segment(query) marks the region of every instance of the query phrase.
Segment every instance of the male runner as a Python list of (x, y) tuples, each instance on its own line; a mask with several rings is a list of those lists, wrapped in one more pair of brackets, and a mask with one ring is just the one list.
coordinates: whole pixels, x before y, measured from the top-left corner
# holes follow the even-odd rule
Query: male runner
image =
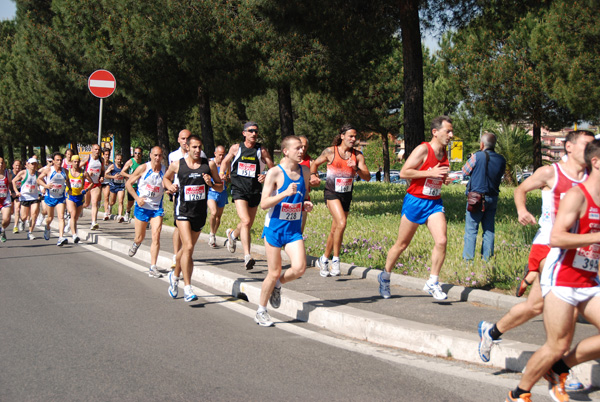
[[(210, 227), (209, 241), (208, 243), (211, 248), (216, 248), (216, 233), (220, 225), (225, 205), (228, 204), (228, 198), (225, 181), (223, 181), (223, 191), (217, 191), (212, 188), (209, 189), (207, 202), (210, 213), (210, 217), (209, 221)], [(225, 155), (225, 149), (221, 144), (215, 148), (214, 153), (215, 157), (211, 159), (217, 167), (217, 170), (220, 175), (222, 161)]]
[(380, 285), (379, 292), (383, 298), (391, 298), (390, 287), (391, 272), (399, 257), (408, 246), (420, 225), (426, 224), (434, 240), (434, 246), (432, 253), (431, 274), (423, 289), (437, 300), (443, 300), (448, 297), (442, 290), (438, 280), (439, 274), (445, 258), (447, 241), (447, 226), (441, 194), (442, 184), (449, 184), (452, 180), (448, 177), (449, 165), (446, 148), (453, 135), (452, 120), (447, 116), (440, 116), (433, 119), (431, 125), (432, 140), (417, 146), (409, 156), (400, 173), (400, 177), (412, 181), (403, 200), (402, 214), (397, 241), (388, 252), (385, 268), (378, 276)]
[(70, 169), (72, 164), (71, 159), (73, 157), (74, 153), (73, 149), (69, 148), (67, 149), (66, 149), (63, 161), (62, 167), (67, 171)]
[(11, 215), (11, 211), (12, 201), (10, 192), (11, 184), (10, 186), (9, 174), (8, 170), (1, 167), (4, 163), (3, 157), (0, 166), (0, 208), (1, 214), (0, 237), (0, 242), (6, 242), (6, 229), (10, 223)]
[(92, 181), (86, 181), (84, 188), (86, 191), (85, 196), (84, 209), (91, 205), (91, 213), (92, 213), (90, 230), (97, 230), (99, 227), (97, 220), (99, 205), (101, 197), (101, 188), (100, 188), (104, 175), (104, 167), (102, 159), (100, 155), (100, 147), (97, 143), (92, 146), (91, 154), (83, 164), (84, 170), (88, 174)]
[(21, 214), (21, 220), (24, 222), (29, 219), (29, 230), (27, 234), (27, 240), (33, 240), (36, 238), (33, 233), (39, 212), (39, 205), (40, 201), (39, 194), (39, 188), (37, 182), (38, 172), (37, 174), (38, 164), (37, 159), (32, 157), (26, 162), (26, 168), (18, 173), (13, 179), (13, 188), (17, 189), (17, 183), (21, 183), (20, 188), (16, 191), (16, 195), (19, 197)]
[(111, 218), (111, 212), (109, 200), (110, 196), (110, 188), (111, 182), (106, 176), (106, 170), (114, 163), (110, 159), (111, 150), (108, 148), (104, 148), (102, 151), (102, 160), (104, 172), (103, 178), (104, 178), (101, 184), (101, 197), (103, 201), (104, 211), (104, 215), (103, 220), (106, 221)]
[[(331, 229), (328, 236), (324, 254), (318, 259), (316, 263), (320, 270), (320, 275), (324, 277), (340, 275), (340, 252), (352, 200), (353, 184), (356, 175), (367, 181), (370, 179), (370, 173), (365, 163), (364, 155), (353, 148), (357, 140), (357, 131), (351, 124), (346, 124), (341, 127), (338, 134), (333, 141), (333, 145), (325, 149), (322, 153), (312, 164), (310, 168), (311, 173), (310, 184), (316, 187), (320, 182), (318, 171), (319, 166), (327, 161), (327, 173), (324, 197), (332, 219)], [(329, 257), (333, 251), (333, 256), (330, 269)]]
[(73, 155), (71, 159), (71, 167), (67, 172), (69, 183), (67, 190), (67, 206), (70, 216), (69, 223), (72, 235), (72, 240), (75, 244), (80, 242), (77, 232), (77, 224), (83, 210), (84, 198), (86, 191), (83, 189), (85, 181), (92, 182), (89, 174), (81, 169), (79, 155)]
[(124, 222), (123, 212), (124, 208), (123, 203), (124, 203), (125, 187), (125, 178), (121, 173), (124, 166), (123, 165), (122, 155), (119, 151), (115, 156), (115, 160), (113, 164), (109, 166), (104, 176), (110, 181), (110, 193), (109, 208), (112, 210), (113, 205), (118, 202), (118, 211), (117, 222), (120, 223)]
[[(44, 224), (47, 214), (47, 207), (44, 198), (45, 188), (40, 185), (38, 185), (39, 192), (38, 196), (40, 200), (40, 211), (37, 219), (35, 225), (38, 226), (42, 226)], [(38, 176), (45, 171), (50, 169), (53, 164), (53, 160), (51, 155), (46, 158), (47, 164), (40, 168), (37, 172)]]
[(234, 253), (236, 249), (236, 242), (239, 235), (245, 254), (244, 258), (246, 271), (252, 269), (255, 263), (251, 255), (251, 244), (250, 231), (253, 224), (261, 197), (262, 184), (265, 179), (265, 175), (261, 173), (265, 164), (271, 169), (274, 165), (267, 149), (262, 148), (258, 141), (258, 124), (252, 121), (245, 123), (243, 130), (244, 142), (233, 145), (221, 163), (221, 179), (225, 180), (227, 172), (230, 172), (231, 184), (231, 193), (240, 222), (235, 229), (226, 229), (228, 251)]
[[(485, 363), (490, 360), (491, 349), (494, 344), (500, 342), (501, 335), (512, 329), (521, 325), (542, 313), (544, 301), (542, 296), (539, 278), (539, 269), (544, 265), (546, 257), (550, 249), (549, 243), (550, 235), (560, 200), (569, 189), (580, 183), (587, 178), (584, 154), (586, 145), (594, 139), (594, 134), (586, 130), (569, 131), (564, 143), (566, 159), (553, 164), (541, 167), (515, 189), (514, 196), (519, 222), (523, 225), (536, 225), (535, 217), (526, 209), (526, 194), (535, 190), (542, 189), (542, 212), (539, 222), (540, 227), (534, 238), (528, 261), (528, 272), (518, 288), (521, 296), (526, 289), (527, 285), (532, 284), (532, 288), (526, 301), (514, 306), (496, 323), (481, 321), (478, 328), (480, 338), (479, 349), (479, 356)], [(567, 388), (571, 390), (579, 389), (583, 386), (572, 374), (567, 383)]]
[[(192, 289), (191, 282), (193, 267), (192, 257), (195, 245), (206, 220), (207, 210), (207, 189), (214, 186), (217, 191), (222, 189), (222, 184), (214, 162), (201, 157), (202, 142), (198, 136), (190, 135), (187, 140), (189, 154), (177, 163), (171, 164), (164, 177), (163, 182), (165, 188), (172, 193), (178, 193), (174, 209), (175, 223), (178, 227), (182, 245), (177, 255), (175, 269), (168, 274), (170, 285), (168, 291), (171, 298), (176, 298), (178, 294), (178, 287), (179, 275), (183, 271), (184, 287), (184, 300), (188, 302), (195, 301), (197, 297)], [(173, 181), (176, 174), (179, 180), (179, 185), (174, 185)]]
[(37, 180), (38, 184), (46, 190), (44, 201), (47, 207), (47, 216), (45, 221), (44, 240), (50, 240), (50, 226), (54, 216), (55, 208), (57, 213), (59, 221), (59, 238), (56, 246), (61, 247), (69, 241), (64, 237), (65, 220), (64, 219), (66, 197), (65, 192), (69, 184), (66, 171), (62, 168), (63, 156), (60, 152), (55, 152), (52, 156), (53, 164), (50, 168), (40, 173)]
[(598, 267), (600, 255), (600, 140), (595, 140), (586, 145), (585, 158), (589, 176), (584, 182), (567, 191), (559, 207), (550, 235), (550, 246), (553, 247), (547, 255), (540, 282), (544, 301), (543, 313), (545, 330), (547, 335), (546, 342), (531, 356), (517, 388), (508, 394), (507, 401), (530, 401), (532, 387), (543, 375), (550, 383), (549, 393), (554, 401), (569, 401), (569, 397), (564, 388), (570, 367), (594, 359), (600, 358), (600, 335), (591, 336), (581, 341), (565, 356), (568, 351), (574, 335), (577, 313), (581, 314), (586, 320), (600, 330), (600, 286), (598, 280)]
[(13, 162), (12, 169), (12, 175), (10, 181), (10, 186), (12, 190), (12, 194), (11, 196), (13, 204), (14, 224), (13, 233), (17, 233), (24, 230), (24, 222), (20, 218), (20, 204), (19, 197), (16, 196), (16, 192), (20, 189), (21, 184), (20, 180), (16, 182), (16, 186), (13, 186), (12, 179), (22, 170), (22, 166), (21, 161), (17, 159)]
[[(139, 166), (134, 173), (130, 175), (126, 183), (127, 190), (132, 194), (136, 202), (134, 214), (135, 216), (135, 238), (128, 254), (131, 258), (134, 256), (145, 237), (148, 222), (150, 222), (152, 233), (151, 256), (151, 265), (149, 269), (149, 277), (160, 278), (164, 275), (159, 272), (156, 264), (158, 255), (160, 248), (160, 236), (164, 214), (164, 210), (162, 205), (164, 192), (163, 179), (166, 170), (162, 163), (163, 154), (161, 146), (156, 146), (151, 149), (150, 157), (151, 161)], [(138, 184), (138, 189), (139, 195), (133, 188), (134, 183)]]
[[(184, 129), (179, 132), (178, 137), (178, 143), (181, 145), (178, 149), (170, 153), (168, 158), (169, 166), (174, 163), (178, 163), (179, 160), (186, 157), (188, 152), (187, 143), (187, 139), (191, 134), (190, 130)], [(172, 237), (173, 247), (173, 253), (171, 269), (174, 269), (176, 265), (176, 258), (177, 254), (181, 247), (181, 240), (179, 236), (179, 231), (176, 225), (175, 226)], [(175, 204), (176, 200), (177, 193), (171, 195), (172, 200)], [(173, 181), (174, 185), (178, 185), (178, 179), (176, 175)], [(201, 154), (201, 158), (206, 157)]]
[[(308, 138), (302, 135), (298, 137), (302, 143), (303, 149), (302, 162), (301, 160), (300, 164), (309, 168), (309, 171), (312, 161), (312, 159), (308, 153), (308, 149), (309, 143)], [(307, 219), (308, 214), (303, 214), (302, 219), (302, 224), (301, 228), (303, 234)], [(307, 200), (310, 201), (310, 194), (308, 194)], [(309, 190), (310, 192), (310, 185)], [(310, 177), (309, 180), (310, 182)]]
[[(261, 199), (261, 209), (269, 209), (265, 219), (265, 223), (262, 236), (264, 240), (268, 266), (268, 273), (264, 280), (262, 285), (258, 309), (254, 321), (261, 326), (272, 326), (273, 324), (267, 310), (267, 302), (270, 301), (272, 307), (276, 309), (280, 306), (281, 298), (281, 285), (292, 281), (300, 277), (304, 274), (306, 266), (306, 255), (301, 228), (304, 211), (308, 212), (312, 211), (312, 203), (306, 200), (309, 188), (310, 168), (300, 165), (303, 154), (303, 144), (297, 136), (287, 136), (281, 143), (282, 152), (284, 156), (279, 165), (267, 173)], [(290, 257), (291, 267), (282, 274), (281, 250), (284, 245), (286, 254)]]
[[(133, 172), (142, 164), (143, 152), (139, 146), (134, 149), (134, 156), (127, 161), (122, 169), (121, 173), (127, 180)], [(131, 195), (127, 190), (126, 195), (127, 202), (126, 213), (124, 219), (127, 223), (131, 222), (131, 209), (133, 206), (135, 200), (132, 193)], [(137, 183), (134, 183), (133, 185), (134, 193), (137, 189)]]

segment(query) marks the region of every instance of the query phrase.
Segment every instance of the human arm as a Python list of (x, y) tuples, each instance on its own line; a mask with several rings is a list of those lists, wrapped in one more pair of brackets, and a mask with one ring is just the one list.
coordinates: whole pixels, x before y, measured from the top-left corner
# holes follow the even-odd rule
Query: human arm
[(143, 174), (147, 170), (147, 165), (143, 164), (138, 167), (129, 177), (125, 184), (128, 191), (130, 195), (132, 195), (139, 206), (143, 206), (145, 202), (137, 193), (133, 188), (133, 184), (138, 181)]
[[(269, 153), (267, 149), (263, 148), (261, 148), (261, 156), (262, 160), (270, 170), (272, 168), (275, 166)], [(261, 173), (261, 174), (258, 175), (258, 180), (260, 183), (264, 183), (265, 179), (265, 175)]]
[(333, 153), (333, 147), (329, 147), (324, 150), (318, 158), (314, 160), (310, 167), (310, 186), (317, 187), (320, 183), (320, 179), (318, 173), (318, 167), (324, 163), (330, 163), (333, 159), (334, 154)]
[(278, 194), (276, 189), (280, 188), (283, 183), (284, 179), (282, 171), (279, 169), (270, 169), (267, 173), (262, 192), (260, 205), (263, 210), (266, 210), (276, 205), (287, 197), (296, 194), (297, 190), (297, 183), (291, 183), (286, 190)]
[(175, 160), (169, 167), (163, 177), (163, 185), (169, 194), (175, 194), (178, 190), (178, 185), (173, 184), (174, 176), (178, 173), (180, 162)]
[(217, 167), (215, 161), (209, 161), (210, 175), (206, 174), (203, 176), (206, 183), (211, 183), (210, 187), (214, 190), (218, 192), (223, 191), (223, 183), (219, 175)]
[(229, 151), (222, 161), (220, 167), (220, 174), (221, 180), (225, 180), (226, 177), (228, 172), (230, 172), (231, 167), (231, 163), (232, 161), (239, 149), (239, 144), (234, 144), (229, 150)]
[(465, 164), (462, 169), (463, 174), (466, 176), (470, 176), (476, 164), (476, 155), (474, 152)]
[[(370, 181), (371, 178), (370, 173), (366, 165), (364, 155), (360, 152), (356, 151), (356, 157), (357, 165), (355, 168), (359, 177), (365, 181)], [(350, 158), (349, 163), (351, 160)]]
[(128, 172), (132, 165), (132, 161), (131, 159), (126, 162), (121, 171), (121, 175), (126, 178), (128, 179), (129, 178), (131, 174), (129, 173)]
[[(311, 212), (313, 208), (313, 203), (309, 200), (310, 184), (308, 180), (305, 180), (305, 194), (303, 207), (303, 211), (307, 212)], [(302, 173), (303, 177), (310, 177), (310, 168), (305, 166), (302, 166)]]
[(415, 148), (406, 161), (400, 172), (400, 177), (409, 180), (423, 178), (430, 178), (443, 179), (448, 176), (449, 166), (441, 166), (439, 162), (435, 167), (428, 170), (419, 170), (427, 158), (428, 149), (426, 144), (422, 144)]
[(587, 211), (588, 204), (585, 196), (582, 190), (578, 187), (574, 187), (567, 192), (560, 203), (554, 224), (550, 236), (550, 247), (558, 247), (562, 249), (573, 249), (581, 247), (585, 247), (596, 243), (600, 243), (600, 232), (581, 234), (575, 233), (571, 233), (570, 230), (576, 223)]
[(555, 178), (554, 177), (554, 168), (551, 166), (544, 166), (539, 168), (528, 178), (517, 187), (514, 192), (514, 200), (518, 216), (518, 221), (523, 225), (535, 225), (537, 222), (533, 214), (528, 211), (526, 207), (526, 194), (534, 190), (553, 187)]
[(111, 164), (107, 169), (105, 173), (105, 177), (108, 179), (115, 179), (116, 177), (116, 175), (112, 175), (110, 174), (114, 169), (115, 164)]
[(50, 189), (50, 185), (43, 179), (47, 176), (48, 172), (48, 170), (44, 169), (38, 176), (37, 180), (37, 184), (42, 187), (46, 189)]
[(24, 177), (26, 170), (23, 170), (13, 177), (12, 182), (13, 187), (15, 192), (15, 194), (18, 198), (21, 195), (20, 190), (21, 189), (17, 187), (17, 182), (22, 181), (22, 180)]

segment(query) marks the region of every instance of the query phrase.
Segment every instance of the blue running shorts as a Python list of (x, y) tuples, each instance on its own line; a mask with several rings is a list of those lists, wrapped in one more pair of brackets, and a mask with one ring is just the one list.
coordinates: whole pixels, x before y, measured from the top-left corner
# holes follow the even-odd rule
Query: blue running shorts
[(44, 197), (44, 201), (48, 207), (54, 207), (58, 205), (58, 204), (62, 204), (65, 203), (66, 199), (66, 197), (57, 198), (53, 198), (47, 195)]
[(134, 214), (135, 218), (141, 221), (145, 222), (149, 222), (152, 218), (156, 217), (160, 217), (164, 216), (164, 209), (162, 208), (155, 210), (146, 209), (137, 205), (137, 203), (136, 202), (135, 207)]
[(68, 200), (75, 203), (76, 207), (82, 206), (84, 202), (84, 195), (82, 194), (80, 195), (68, 195)]
[(223, 208), (227, 203), (228, 205), (228, 198), (227, 191), (225, 190), (221, 192), (220, 192), (209, 190), (208, 195), (208, 200), (215, 200), (218, 208)]
[(293, 233), (286, 233), (276, 232), (264, 226), (262, 236), (271, 246), (280, 248), (286, 245), (294, 242), (299, 240), (303, 240), (303, 236), (301, 232)]
[(432, 200), (419, 198), (407, 193), (403, 199), (402, 215), (407, 217), (407, 219), (414, 223), (421, 224), (419, 225), (426, 223), (428, 219), (432, 214), (440, 212), (445, 213), (442, 199)]

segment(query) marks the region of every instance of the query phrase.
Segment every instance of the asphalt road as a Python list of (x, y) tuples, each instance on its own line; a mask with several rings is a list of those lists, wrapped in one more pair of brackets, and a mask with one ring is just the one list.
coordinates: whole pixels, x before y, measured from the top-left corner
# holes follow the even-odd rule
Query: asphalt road
[[(0, 401), (191, 401), (241, 400), (366, 401), (501, 401), (518, 381), (518, 375), (494, 372), (488, 368), (417, 355), (334, 336), (304, 323), (278, 322), (275, 328), (261, 328), (252, 319), (255, 305), (215, 295), (211, 289), (197, 288), (198, 302), (185, 303), (181, 297), (174, 301), (167, 295), (167, 281), (149, 278), (142, 268), (121, 257), (107, 258), (106, 251), (94, 246), (73, 245), (57, 248), (54, 241), (27, 241), (24, 234), (10, 235), (9, 241), (0, 246)], [(535, 401), (548, 401), (544, 388), (538, 387)]]

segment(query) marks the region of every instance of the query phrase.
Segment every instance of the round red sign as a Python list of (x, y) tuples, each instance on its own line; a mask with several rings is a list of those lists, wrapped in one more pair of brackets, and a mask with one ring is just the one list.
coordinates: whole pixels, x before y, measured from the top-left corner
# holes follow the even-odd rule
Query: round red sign
[(106, 70), (97, 70), (91, 74), (88, 79), (88, 87), (91, 93), (95, 96), (99, 98), (104, 98), (108, 97), (114, 93), (116, 86), (116, 80), (112, 73)]

